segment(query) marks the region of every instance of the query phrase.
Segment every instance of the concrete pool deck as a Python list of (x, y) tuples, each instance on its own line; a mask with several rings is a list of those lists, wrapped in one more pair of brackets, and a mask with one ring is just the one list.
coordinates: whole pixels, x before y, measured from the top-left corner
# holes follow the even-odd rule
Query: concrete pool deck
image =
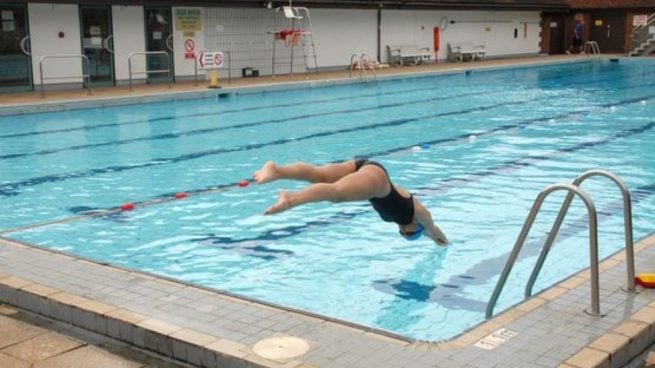
[[(618, 253), (601, 262), (600, 292), (602, 317), (592, 317), (583, 312), (590, 305), (589, 269), (580, 272), (530, 299), (449, 341), (436, 343), (407, 340), (357, 326), (256, 302), (139, 272), (135, 272), (31, 246), (0, 237), (0, 302), (136, 346), (193, 365), (207, 367), (275, 367), (293, 368), (340, 367), (411, 368), (434, 367), (621, 367), (655, 341), (655, 290), (642, 290), (637, 294), (624, 293), (626, 268), (624, 253)], [(93, 104), (113, 103), (117, 99), (151, 96), (155, 99), (184, 98), (184, 94), (209, 90), (191, 83), (178, 83), (170, 90), (165, 86), (137, 86), (132, 93), (125, 86), (94, 90), (91, 97), (84, 91), (47, 92), (45, 100), (36, 92), (0, 96), (0, 109), (17, 113), (36, 108), (56, 108), (60, 103), (81, 102)], [(542, 63), (577, 61), (582, 57), (563, 56), (502, 60), (383, 69), (380, 74), (443, 72), (512, 65), (534, 65)], [(636, 247), (636, 272), (655, 272), (655, 235), (641, 240)], [(308, 80), (303, 74), (292, 77), (263, 78), (236, 80), (228, 90), (285, 83), (302, 83)], [(309, 80), (328, 79), (349, 79), (348, 71), (308, 76)]]
[[(620, 252), (601, 262), (600, 292), (602, 317), (589, 316), (584, 311), (589, 305), (590, 284), (588, 269), (579, 273), (449, 341), (435, 343), (400, 339), (371, 330), (236, 297), (142, 273), (100, 264), (0, 238), (0, 302), (88, 330), (193, 365), (205, 367), (260, 367), (283, 368), (340, 367), (374, 367), (378, 368), (423, 367), (622, 367), (655, 341), (655, 290), (640, 290), (638, 294), (625, 293), (625, 255)], [(655, 260), (655, 235), (640, 241), (636, 246), (636, 270), (643, 272), (652, 270)]]

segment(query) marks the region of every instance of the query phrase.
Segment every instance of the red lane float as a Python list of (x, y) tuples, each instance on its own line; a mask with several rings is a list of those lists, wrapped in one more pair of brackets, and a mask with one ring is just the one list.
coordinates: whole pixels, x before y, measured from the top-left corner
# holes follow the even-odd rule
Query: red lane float
[(179, 192), (177, 193), (176, 193), (174, 197), (177, 199), (182, 199), (187, 197), (188, 195), (187, 193), (183, 192)]
[(130, 211), (134, 209), (134, 204), (130, 202), (129, 202), (120, 206), (120, 209), (123, 211)]
[(238, 182), (238, 186), (241, 187), (247, 187), (249, 184), (250, 183), (246, 180), (242, 180)]

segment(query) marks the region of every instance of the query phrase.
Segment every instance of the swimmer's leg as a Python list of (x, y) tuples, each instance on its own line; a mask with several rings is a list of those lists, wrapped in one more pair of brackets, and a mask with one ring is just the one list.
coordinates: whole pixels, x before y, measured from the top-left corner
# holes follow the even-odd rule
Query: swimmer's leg
[(264, 214), (275, 214), (303, 204), (317, 202), (327, 201), (335, 203), (352, 201), (365, 200), (375, 197), (383, 197), (387, 195), (391, 189), (390, 184), (385, 172), (379, 167), (372, 165), (368, 165), (363, 167), (359, 170), (347, 175), (332, 183), (315, 183), (304, 189), (296, 192), (281, 191), (277, 202), (266, 210)]
[(333, 183), (346, 176), (356, 171), (355, 160), (349, 160), (340, 163), (317, 166), (301, 162), (294, 163), (289, 165), (278, 165), (271, 161), (267, 162), (264, 166), (252, 175), (256, 183), (261, 184), (280, 179), (302, 180), (314, 183)]

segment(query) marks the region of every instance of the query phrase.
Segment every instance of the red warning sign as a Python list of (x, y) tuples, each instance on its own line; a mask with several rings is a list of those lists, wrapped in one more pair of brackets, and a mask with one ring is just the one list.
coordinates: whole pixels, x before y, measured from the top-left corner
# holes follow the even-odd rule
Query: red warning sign
[(193, 39), (186, 39), (184, 43), (184, 45), (185, 51), (189, 53), (194, 51), (195, 47), (195, 41), (194, 43)]

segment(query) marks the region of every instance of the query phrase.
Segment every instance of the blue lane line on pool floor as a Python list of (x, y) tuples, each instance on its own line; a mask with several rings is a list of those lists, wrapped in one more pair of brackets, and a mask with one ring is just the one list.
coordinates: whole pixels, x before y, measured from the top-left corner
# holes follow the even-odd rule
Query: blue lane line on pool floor
[[(488, 110), (494, 108), (515, 105), (519, 105), (529, 102), (539, 101), (546, 98), (541, 97), (520, 101), (512, 101), (451, 112), (439, 113), (418, 117), (400, 119), (356, 127), (315, 133), (301, 137), (280, 139), (263, 143), (252, 144), (238, 147), (216, 149), (191, 153), (174, 157), (153, 159), (147, 162), (128, 165), (120, 165), (61, 174), (52, 174), (20, 181), (0, 184), (0, 196), (12, 196), (21, 194), (17, 189), (48, 183), (59, 182), (71, 179), (87, 177), (109, 173), (114, 173), (174, 163), (232, 152), (241, 152), (306, 140), (339, 134), (349, 133), (379, 128), (401, 126), (409, 123), (455, 115), (461, 115), (469, 113)], [(616, 103), (599, 105), (600, 107), (623, 105), (643, 100), (652, 99), (655, 95), (650, 95), (642, 97), (629, 99)], [(516, 125), (509, 125), (493, 129), (493, 131), (505, 130), (509, 126), (516, 127)], [(440, 142), (453, 141), (458, 139), (448, 138), (436, 141)], [(595, 109), (587, 109), (579, 112), (590, 112)]]
[(0, 196), (18, 195), (17, 189), (48, 183), (64, 181), (69, 179), (86, 177), (109, 173), (113, 173), (181, 162), (194, 159), (226, 153), (246, 151), (322, 137), (338, 134), (348, 133), (378, 128), (404, 125), (412, 122), (441, 117), (463, 114), (505, 106), (522, 104), (526, 102), (536, 101), (542, 98), (525, 101), (515, 101), (445, 113), (441, 113), (419, 118), (405, 118), (350, 128), (315, 133), (297, 138), (285, 138), (267, 142), (229, 148), (222, 148), (191, 153), (169, 158), (156, 158), (146, 162), (128, 165), (120, 165), (61, 174), (52, 174), (20, 181), (0, 184)]
[[(107, 142), (78, 145), (44, 150), (32, 152), (25, 152), (0, 155), (0, 159), (11, 159), (52, 154), (69, 151), (110, 146), (116, 146), (139, 142), (165, 140), (219, 132), (223, 132), (227, 130), (249, 128), (273, 124), (278, 124), (307, 119), (321, 117), (343, 114), (361, 113), (363, 112), (388, 108), (401, 107), (413, 105), (479, 95), (484, 95), (506, 90), (506, 87), (489, 90), (483, 92), (454, 94), (449, 96), (436, 96), (424, 99), (393, 103), (380, 104), (373, 106), (361, 108), (345, 109), (317, 113), (298, 115), (290, 117), (229, 125), (175, 132), (158, 134), (135, 138), (111, 141)], [(608, 78), (594, 81), (585, 80), (583, 84), (590, 85), (616, 80), (621, 78)], [(166, 119), (184, 118), (190, 116), (211, 116), (216, 117), (216, 114), (193, 114), (188, 116), (178, 117), (167, 117)], [(614, 90), (619, 90), (633, 87), (618, 87)], [(580, 92), (571, 92), (570, 95), (575, 95)], [(425, 90), (432, 91), (434, 88), (427, 88)], [(4, 138), (0, 135), (0, 139)]]
[[(4, 135), (0, 135), (0, 139), (5, 138), (12, 138), (69, 132), (84, 130), (93, 130), (101, 128), (145, 124), (149, 124), (153, 122), (164, 121), (197, 117), (216, 117), (225, 114), (253, 111), (272, 108), (297, 107), (298, 101), (292, 103), (248, 107), (244, 108), (221, 111), (170, 116), (151, 118), (140, 120), (117, 123), (100, 124), (91, 126), (48, 130), (32, 132), (16, 133)], [(395, 90), (387, 92), (381, 92), (359, 95), (356, 97), (361, 98), (400, 94), (409, 92), (432, 91), (435, 87), (427, 87), (419, 89)], [(352, 99), (353, 95), (340, 97), (316, 100), (302, 101), (303, 105), (312, 104), (320, 104)], [(547, 78), (543, 80), (553, 80), (567, 77), (572, 75), (577, 76), (581, 75), (579, 71), (571, 72)], [(467, 86), (466, 82), (461, 84), (452, 86), (452, 87)], [(458, 74), (449, 74), (448, 78), (459, 76)], [(619, 72), (612, 68), (607, 73)], [(625, 76), (617, 78), (610, 78), (609, 80), (621, 79)], [(582, 84), (590, 82), (589, 80), (582, 80)], [(630, 77), (640, 76), (643, 73), (639, 73)], [(423, 78), (415, 78), (407, 78), (410, 80)], [(598, 81), (591, 81), (593, 84)]]

